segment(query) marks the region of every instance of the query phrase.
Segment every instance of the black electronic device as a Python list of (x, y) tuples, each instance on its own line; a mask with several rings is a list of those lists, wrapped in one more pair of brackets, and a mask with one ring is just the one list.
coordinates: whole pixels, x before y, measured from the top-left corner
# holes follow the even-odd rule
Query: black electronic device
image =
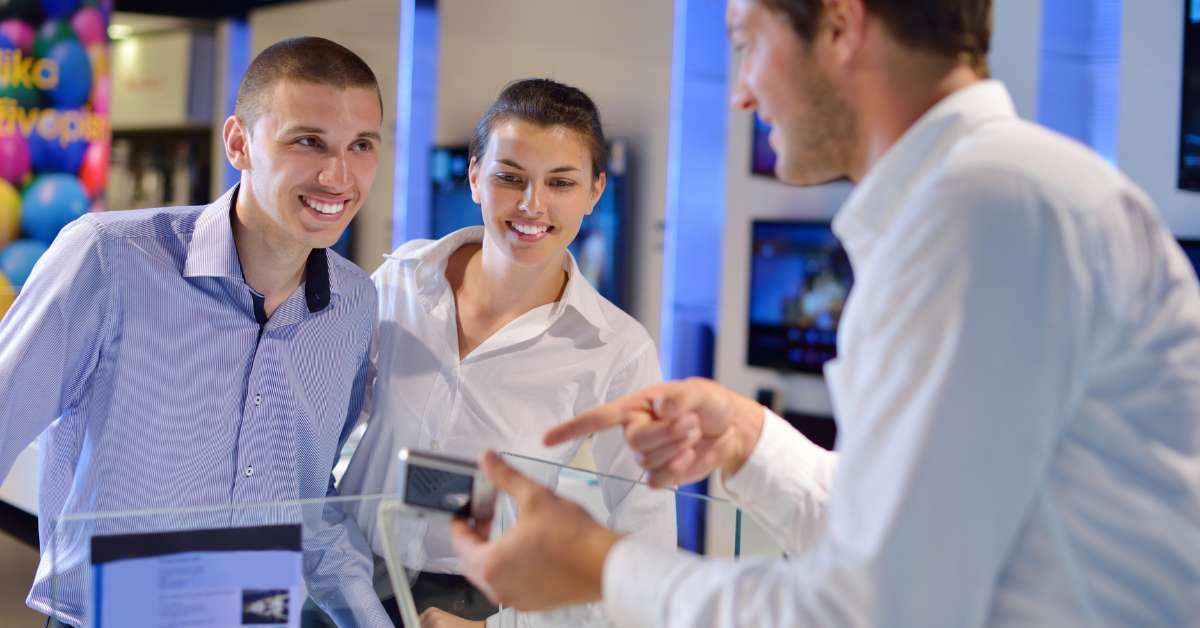
[(1200, 0), (1187, 0), (1184, 21), (1184, 45), (1182, 71), (1182, 92), (1178, 184), (1179, 188), (1185, 190), (1200, 191)]
[(756, 112), (753, 116), (752, 127), (751, 158), (751, 173), (757, 175), (775, 177), (776, 154), (769, 142), (771, 127), (760, 119)]
[(752, 252), (747, 343), (747, 364), (788, 371), (821, 374), (825, 362), (836, 356), (836, 332), (853, 280), (849, 259), (827, 223), (817, 222), (759, 220), (752, 224)]
[(407, 505), (435, 514), (475, 519), (490, 519), (494, 511), (496, 498), (496, 488), (482, 473), (473, 461), (431, 452), (406, 449), (399, 451), (399, 472), (398, 484), (401, 501)]

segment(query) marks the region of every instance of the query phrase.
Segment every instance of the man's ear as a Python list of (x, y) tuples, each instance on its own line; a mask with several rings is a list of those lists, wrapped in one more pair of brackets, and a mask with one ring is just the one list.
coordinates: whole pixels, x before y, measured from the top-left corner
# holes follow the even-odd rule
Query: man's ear
[(857, 55), (865, 37), (865, 33), (867, 13), (864, 0), (825, 0), (822, 15), (822, 22), (817, 38), (825, 37), (835, 60), (839, 64), (847, 64)]
[(226, 119), (223, 129), (223, 139), (227, 159), (233, 167), (239, 170), (246, 170), (250, 169), (249, 140), (249, 130), (243, 121), (236, 116), (231, 115)]

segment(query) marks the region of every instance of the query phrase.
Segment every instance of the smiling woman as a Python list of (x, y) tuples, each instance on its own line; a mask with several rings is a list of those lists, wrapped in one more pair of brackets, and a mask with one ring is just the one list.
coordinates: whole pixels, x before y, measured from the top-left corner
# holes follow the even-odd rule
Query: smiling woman
[[(606, 185), (604, 136), (597, 108), (583, 91), (548, 80), (534, 79), (510, 83), (480, 120), (470, 151), (469, 179), (473, 200), (480, 205), (484, 226), (462, 229), (435, 241), (411, 241), (395, 251), (373, 276), (380, 295), (376, 372), (368, 428), (339, 486), (345, 494), (394, 492), (397, 454), (401, 448), (434, 450), (472, 458), (491, 448), (567, 464), (580, 444), (544, 447), (540, 434), (579, 412), (661, 379), (655, 346), (642, 326), (603, 297), (584, 278), (567, 248), (600, 198)], [(615, 481), (603, 490), (611, 524), (668, 548), (676, 545), (673, 496)], [(411, 538), (424, 538), (425, 570), (416, 587), (418, 608), (434, 607), (472, 586), (462, 579), (444, 530), (411, 530)], [(599, 470), (620, 478), (638, 478), (642, 472), (617, 433), (598, 436), (591, 449)], [(355, 514), (377, 554), (381, 552), (373, 508), (365, 507)], [(497, 610), (479, 593), (477, 605), (458, 613), (480, 621)], [(589, 617), (568, 624), (589, 625)]]

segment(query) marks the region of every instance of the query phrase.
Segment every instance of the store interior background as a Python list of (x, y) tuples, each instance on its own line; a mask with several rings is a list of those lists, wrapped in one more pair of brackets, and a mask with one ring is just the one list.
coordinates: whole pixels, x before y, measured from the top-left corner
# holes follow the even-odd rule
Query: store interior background
[[(625, 306), (657, 340), (665, 378), (707, 375), (811, 423), (827, 421), (832, 411), (822, 378), (751, 366), (746, 363), (748, 292), (752, 220), (764, 219), (828, 221), (850, 190), (844, 183), (799, 190), (750, 171), (752, 116), (728, 108), (728, 83), (733, 71), (725, 40), (723, 0), (436, 0), (313, 0), (301, 2), (118, 2), (109, 22), (112, 146), (107, 195), (109, 209), (168, 204), (187, 195), (192, 202), (208, 202), (237, 180), (220, 147), (220, 125), (230, 111), (240, 73), (256, 52), (285, 36), (318, 35), (338, 41), (361, 55), (374, 68), (384, 93), (387, 142), (373, 192), (353, 224), (351, 248), (355, 262), (372, 272), (390, 250), (407, 239), (431, 236), (431, 148), (466, 144), (476, 119), (504, 84), (517, 77), (544, 76), (579, 86), (597, 101), (609, 136), (627, 145), (628, 188), (625, 200)], [(1178, 238), (1200, 238), (1200, 194), (1177, 189), (1185, 1), (1055, 0), (996, 0), (990, 62), (994, 77), (1006, 82), (1021, 115), (1073, 136), (1099, 151), (1149, 192)], [(0, 488), (5, 534), (0, 534), (0, 563), (16, 567), (0, 570), (0, 625), (31, 625), (36, 616), (22, 605), (35, 566), (36, 448), (28, 449)], [(681, 511), (681, 533), (701, 538), (709, 549), (728, 541), (734, 522)]]

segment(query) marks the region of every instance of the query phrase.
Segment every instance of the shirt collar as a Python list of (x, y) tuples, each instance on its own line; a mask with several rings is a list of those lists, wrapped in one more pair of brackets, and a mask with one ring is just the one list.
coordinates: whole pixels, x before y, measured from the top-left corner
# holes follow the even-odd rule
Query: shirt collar
[[(204, 209), (196, 221), (188, 247), (183, 273), (184, 277), (220, 277), (244, 281), (232, 232), (231, 215), (240, 186), (236, 184), (223, 195)], [(330, 303), (332, 294), (338, 294), (339, 283), (336, 273), (331, 270), (326, 249), (313, 249), (306, 261), (304, 283), (305, 301), (310, 313), (319, 312)]]
[(944, 98), (915, 122), (869, 171), (855, 188), (834, 219), (832, 227), (853, 261), (865, 257), (871, 244), (885, 231), (895, 212), (903, 203), (906, 193), (932, 169), (937, 166), (951, 146), (978, 126), (991, 121), (1017, 118), (1015, 108), (1004, 85), (997, 80), (983, 80), (961, 89)]
[[(451, 233), (442, 238), (411, 249), (400, 255), (390, 255), (386, 257), (414, 267), (418, 284), (418, 292), (425, 301), (427, 308), (431, 308), (436, 301), (436, 295), (442, 290), (450, 289), (444, 275), (449, 256), (463, 245), (482, 242), (484, 231), (482, 225), (464, 228)], [(580, 270), (573, 255), (568, 251), (562, 267), (568, 274), (567, 283), (561, 298), (554, 306), (551, 320), (555, 320), (569, 308), (577, 312), (587, 323), (601, 332), (609, 332), (613, 328), (604, 313), (600, 294), (587, 281)]]

